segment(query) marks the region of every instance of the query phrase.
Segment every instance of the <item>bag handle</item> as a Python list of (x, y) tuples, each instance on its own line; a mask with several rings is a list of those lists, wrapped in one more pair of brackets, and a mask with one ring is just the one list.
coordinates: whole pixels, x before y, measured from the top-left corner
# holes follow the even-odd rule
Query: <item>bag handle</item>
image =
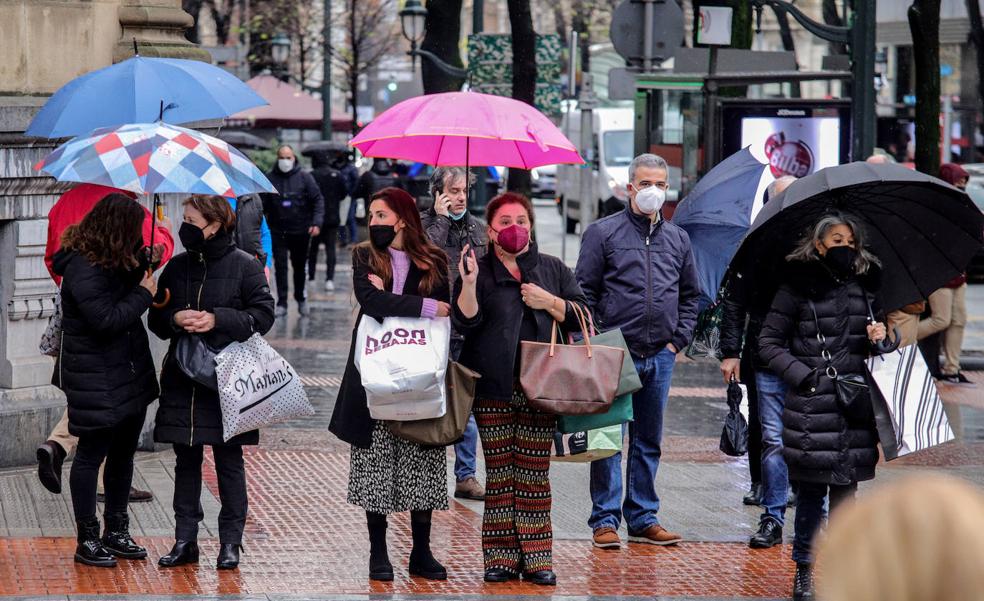
[[(583, 309), (576, 303), (572, 301), (565, 301), (565, 308), (568, 303), (578, 319), (584, 339), (588, 358), (592, 358), (592, 351), (590, 339), (587, 332), (588, 327), (583, 313)], [(554, 356), (557, 342), (558, 333), (560, 330), (560, 325), (557, 320), (553, 320), (551, 331), (551, 339), (549, 353), (550, 358)]]

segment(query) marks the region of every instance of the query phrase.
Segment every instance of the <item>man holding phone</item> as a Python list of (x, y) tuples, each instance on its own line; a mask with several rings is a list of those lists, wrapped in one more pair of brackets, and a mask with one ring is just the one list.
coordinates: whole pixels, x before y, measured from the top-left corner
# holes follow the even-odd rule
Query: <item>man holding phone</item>
[[(432, 174), (430, 180), (431, 193), (434, 198), (433, 206), (421, 214), (422, 224), (432, 242), (443, 249), (449, 258), (451, 283), (458, 279), (459, 258), (465, 245), (470, 245), (478, 259), (486, 253), (488, 242), (485, 223), (467, 210), (467, 188), (474, 184), (475, 176), (466, 172), (463, 167), (438, 167)], [(455, 446), (456, 459), (455, 464), (456, 487), (454, 497), (484, 501), (485, 491), (475, 476), (478, 433), (475, 419), (470, 417), (462, 441)], [(451, 359), (457, 359), (463, 343), (463, 336), (452, 331), (451, 348)]]

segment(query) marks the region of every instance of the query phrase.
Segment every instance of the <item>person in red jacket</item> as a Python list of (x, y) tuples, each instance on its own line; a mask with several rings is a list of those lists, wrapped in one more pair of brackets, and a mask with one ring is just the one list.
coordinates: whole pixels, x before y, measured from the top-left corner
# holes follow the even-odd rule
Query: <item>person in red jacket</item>
[[(48, 214), (48, 233), (44, 261), (50, 275), (57, 285), (61, 286), (61, 277), (53, 273), (53, 258), (61, 246), (61, 238), (65, 229), (80, 222), (102, 198), (112, 193), (122, 193), (133, 198), (136, 203), (136, 195), (130, 192), (94, 184), (83, 183), (63, 194)], [(52, 493), (59, 494), (62, 488), (61, 478), (63, 461), (76, 447), (79, 439), (68, 432), (68, 419), (66, 411), (47, 439), (37, 448), (38, 476), (43, 486)], [(160, 256), (161, 266), (171, 258), (174, 248), (174, 240), (170, 231), (172, 223), (166, 218), (157, 221), (156, 226), (150, 211), (145, 208), (145, 220), (143, 226), (143, 238), (146, 245), (150, 245), (151, 227), (157, 227), (154, 236), (155, 257)], [(131, 488), (129, 502), (143, 502), (152, 500), (152, 493)], [(99, 483), (101, 490), (102, 476), (100, 467)]]
[[(131, 192), (95, 184), (83, 183), (63, 194), (51, 209), (48, 216), (48, 233), (44, 261), (49, 273), (56, 284), (60, 286), (60, 277), (54, 274), (52, 262), (54, 254), (61, 248), (61, 235), (67, 227), (80, 222), (102, 198), (111, 193), (122, 193), (136, 199), (136, 195)], [(154, 238), (155, 247), (161, 246), (161, 266), (171, 258), (174, 248), (174, 240), (170, 231), (172, 223), (165, 217), (163, 221), (158, 221)], [(153, 221), (150, 211), (145, 209), (146, 216), (143, 227), (144, 243), (149, 245)]]

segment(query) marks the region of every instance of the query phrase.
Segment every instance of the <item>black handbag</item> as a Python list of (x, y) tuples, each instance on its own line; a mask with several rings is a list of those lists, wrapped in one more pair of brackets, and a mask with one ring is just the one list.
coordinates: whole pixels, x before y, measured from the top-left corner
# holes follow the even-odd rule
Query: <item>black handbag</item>
[(196, 382), (212, 390), (218, 391), (217, 378), (215, 368), (215, 358), (219, 351), (209, 346), (205, 341), (203, 337), (195, 334), (187, 334), (180, 337), (175, 347), (175, 359), (182, 372)]
[(860, 374), (840, 375), (832, 363), (832, 357), (826, 345), (826, 340), (821, 330), (814, 302), (809, 299), (809, 304), (812, 311), (817, 329), (817, 338), (821, 346), (821, 356), (826, 364), (825, 373), (834, 382), (835, 394), (839, 406), (847, 415), (858, 415), (864, 412), (863, 400), (869, 393), (869, 388), (866, 378)]
[(740, 412), (740, 406), (742, 398), (741, 389), (736, 380), (732, 378), (727, 391), (727, 399), (729, 411), (725, 419), (724, 425), (720, 439), (719, 448), (725, 455), (736, 457), (742, 456), (747, 452), (748, 444), (748, 425), (746, 419)]

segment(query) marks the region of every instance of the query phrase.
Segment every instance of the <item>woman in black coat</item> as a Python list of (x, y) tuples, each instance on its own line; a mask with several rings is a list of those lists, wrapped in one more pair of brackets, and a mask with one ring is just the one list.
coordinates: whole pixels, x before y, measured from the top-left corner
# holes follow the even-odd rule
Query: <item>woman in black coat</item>
[[(70, 477), (73, 507), (78, 530), (77, 562), (102, 567), (116, 566), (116, 558), (145, 559), (147, 550), (135, 544), (129, 534), (127, 505), (132, 476), (134, 455), (148, 405), (159, 395), (148, 338), (140, 316), (150, 308), (157, 285), (143, 258), (142, 228), (145, 214), (141, 206), (123, 194), (111, 194), (99, 201), (78, 225), (67, 228), (62, 237), (62, 248), (54, 258), (54, 271), (62, 277), (62, 340), (54, 378), (67, 396), (69, 431), (79, 439)], [(100, 541), (96, 505), (97, 477), (99, 466), (105, 458), (105, 533)]]
[(556, 415), (540, 412), (530, 406), (518, 383), (520, 341), (549, 342), (554, 321), (561, 323), (562, 330), (580, 331), (577, 317), (568, 300), (586, 308), (586, 300), (571, 270), (556, 257), (540, 254), (529, 236), (533, 226), (533, 208), (527, 198), (510, 192), (494, 198), (487, 207), (488, 236), (494, 245), (484, 257), (476, 261), (474, 252), (466, 246), (461, 254), (452, 315), (454, 326), (465, 338), (459, 362), (483, 375), (477, 383), (474, 408), (486, 461), (487, 485), (483, 525), (484, 580), (488, 582), (503, 582), (520, 577), (538, 585), (556, 585), (556, 577), (552, 569), (552, 526), (550, 518), (551, 501), (549, 475), (550, 451), (556, 426)]
[(371, 580), (392, 581), (395, 577), (386, 546), (387, 514), (409, 511), (413, 543), (409, 561), (409, 574), (441, 581), (447, 578), (446, 569), (433, 557), (430, 547), (431, 516), (434, 509), (447, 509), (446, 454), (444, 447), (426, 447), (394, 436), (384, 421), (372, 420), (368, 409), (366, 393), (354, 361), (359, 322), (367, 317), (381, 322), (386, 317), (438, 318), (450, 316), (447, 258), (443, 251), (427, 240), (412, 195), (395, 188), (385, 188), (373, 195), (369, 208), (369, 241), (356, 246), (353, 253), (353, 290), (361, 309), (353, 332), (350, 353), (329, 428), (340, 439), (351, 444), (348, 501), (365, 509), (370, 543), (369, 576)]
[(885, 338), (886, 330), (882, 323), (869, 323), (869, 302), (877, 289), (880, 271), (877, 259), (864, 248), (862, 227), (854, 217), (844, 214), (832, 214), (822, 217), (802, 244), (788, 257), (786, 282), (778, 291), (759, 337), (759, 355), (789, 386), (783, 414), (783, 451), (791, 482), (798, 483), (793, 558), (797, 565), (793, 599), (812, 599), (812, 540), (822, 521), (824, 499), (829, 493), (831, 510), (856, 493), (858, 481), (873, 479), (878, 458), (877, 437), (870, 397), (866, 391), (847, 408), (838, 401), (833, 376), (866, 375), (866, 359), (872, 354), (872, 344)]
[(157, 442), (172, 443), (176, 454), (174, 503), (176, 527), (176, 541), (170, 553), (158, 561), (163, 568), (198, 562), (199, 552), (197, 545), (198, 523), (203, 519), (200, 502), (202, 480), (201, 473), (204, 445), (212, 446), (222, 506), (218, 518), (220, 549), (217, 566), (220, 570), (237, 567), (248, 505), (242, 445), (256, 445), (259, 439), (258, 431), (245, 432), (224, 443), (221, 410), (217, 391), (191, 380), (180, 368), (175, 357), (176, 346), (182, 336), (202, 336), (209, 347), (218, 351), (236, 341), (243, 342), (256, 333), (265, 334), (274, 323), (274, 302), (262, 266), (250, 255), (236, 248), (232, 236), (235, 226), (235, 217), (227, 200), (218, 196), (192, 196), (184, 202), (184, 220), (178, 232), (186, 251), (171, 260), (161, 275), (160, 288), (171, 293), (167, 305), (150, 311), (149, 326), (157, 336), (171, 342), (161, 372), (162, 389), (154, 436)]

